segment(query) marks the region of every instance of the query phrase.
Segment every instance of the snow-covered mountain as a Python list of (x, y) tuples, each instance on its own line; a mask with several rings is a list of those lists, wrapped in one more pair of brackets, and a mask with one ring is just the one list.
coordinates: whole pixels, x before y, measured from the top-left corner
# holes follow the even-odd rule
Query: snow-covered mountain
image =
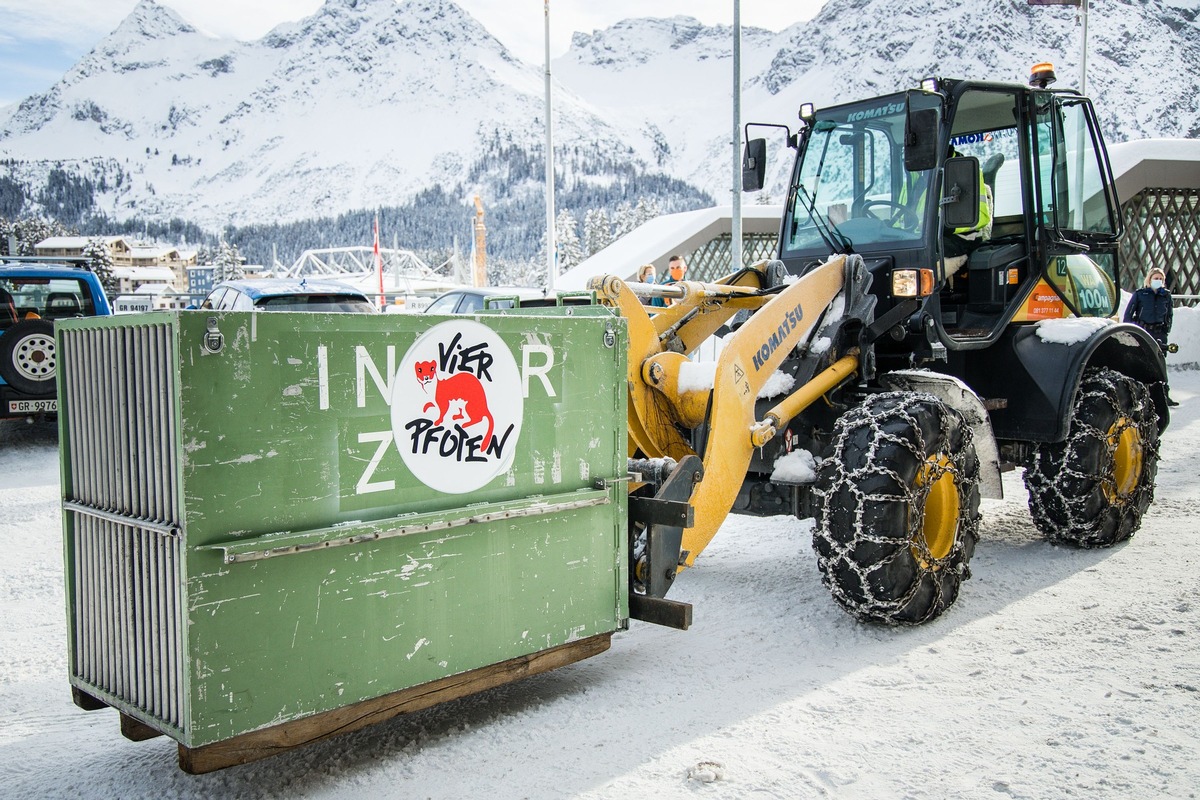
[[(280, 26), (258, 41), (241, 42), (205, 36), (153, 0), (142, 0), (128, 18), (47, 92), (0, 111), (0, 154), (14, 179), (36, 195), (53, 169), (90, 182), (99, 209), (112, 217), (184, 218), (215, 228), (231, 223), (286, 221), (407, 202), (429, 186), (469, 195), (481, 191), (490, 204), (539, 192), (544, 111), (542, 66), (523, 63), (451, 0), (328, 0), (310, 18)], [(1030, 7), (1020, 0), (830, 0), (816, 18), (778, 32), (743, 29), (744, 120), (793, 124), (801, 101), (825, 104), (911, 87), (928, 74), (1022, 82), (1034, 61), (1054, 60), (1063, 83), (1076, 84), (1080, 30), (1072, 7)], [(603, 30), (576, 34), (569, 52), (555, 61), (555, 130), (560, 170), (571, 185), (606, 186), (620, 175), (666, 173), (724, 200), (730, 180), (731, 31), (686, 17), (626, 20)], [(1110, 139), (1200, 136), (1200, 30), (1197, 0), (1113, 0), (1094, 6), (1089, 17), (1089, 86)]]
[[(815, 20), (786, 32), (769, 68), (754, 83), (773, 95), (788, 95), (807, 89), (817, 103), (871, 95), (911, 86), (928, 75), (1011, 81), (1025, 81), (1034, 62), (1054, 61), (1061, 85), (1079, 86), (1080, 29), (1077, 9), (1069, 6), (1030, 6), (1023, 0), (922, 0), (829, 0)], [(1200, 137), (1200, 111), (1194, 102), (1200, 82), (1200, 27), (1196, 0), (1112, 0), (1092, 5), (1088, 20), (1088, 50), (1087, 93), (1093, 97), (1110, 138), (1121, 140), (1161, 136)], [(847, 47), (852, 42), (872, 44)]]
[[(448, 0), (328, 0), (311, 18), (278, 27), (258, 42), (244, 43), (205, 36), (153, 0), (141, 0), (134, 12), (46, 94), (26, 99), (0, 122), (0, 155), (26, 162), (28, 176), (59, 162), (84, 162), (106, 179), (101, 208), (113, 215), (184, 216), (209, 225), (295, 219), (400, 203), (428, 185), (462, 182), (483, 152), (481, 142), (506, 142), (532, 151), (541, 147), (543, 71), (518, 61), (468, 14)], [(618, 130), (567, 91), (557, 99), (556, 125), (562, 138), (587, 152), (590, 161), (634, 159)]]
[[(743, 29), (743, 120), (796, 125), (799, 104), (810, 101), (822, 106), (912, 88), (929, 75), (1023, 83), (1035, 62), (1055, 62), (1060, 86), (1078, 86), (1080, 46), (1078, 9), (1067, 6), (1030, 6), (1021, 0), (829, 0), (816, 18), (775, 33)], [(730, 29), (699, 28), (693, 19), (630, 20), (589, 36), (577, 34), (570, 52), (557, 64), (557, 76), (571, 89), (594, 103), (607, 117), (630, 125), (630, 116), (645, 118), (647, 130), (661, 131), (676, 157), (665, 162), (676, 174), (685, 175), (716, 196), (727, 197), (730, 180)], [(1114, 0), (1093, 6), (1089, 15), (1087, 86), (1110, 142), (1152, 137), (1200, 138), (1200, 0)]]

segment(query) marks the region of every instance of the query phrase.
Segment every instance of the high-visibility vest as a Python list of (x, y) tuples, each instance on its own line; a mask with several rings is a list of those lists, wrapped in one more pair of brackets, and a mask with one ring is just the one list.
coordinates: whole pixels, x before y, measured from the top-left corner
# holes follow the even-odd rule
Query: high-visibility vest
[[(976, 222), (972, 225), (953, 229), (952, 233), (965, 239), (990, 238), (991, 229), (993, 220), (993, 205), (992, 190), (984, 181), (982, 170), (979, 171), (979, 185), (981, 189), (979, 196), (979, 207)], [(923, 214), (928, 190), (927, 180), (922, 187), (916, 202), (915, 211), (918, 217)], [(901, 188), (900, 203), (905, 204), (908, 185), (907, 179)]]

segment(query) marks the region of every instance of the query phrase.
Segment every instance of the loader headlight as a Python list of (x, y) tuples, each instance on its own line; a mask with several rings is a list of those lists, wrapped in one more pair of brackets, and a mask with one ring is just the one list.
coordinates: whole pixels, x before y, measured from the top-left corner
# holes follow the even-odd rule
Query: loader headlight
[(933, 290), (933, 269), (904, 269), (892, 271), (892, 296), (909, 298), (930, 295)]
[(815, 116), (815, 107), (813, 103), (802, 103), (799, 112), (799, 118), (807, 123), (811, 123), (811, 122)]

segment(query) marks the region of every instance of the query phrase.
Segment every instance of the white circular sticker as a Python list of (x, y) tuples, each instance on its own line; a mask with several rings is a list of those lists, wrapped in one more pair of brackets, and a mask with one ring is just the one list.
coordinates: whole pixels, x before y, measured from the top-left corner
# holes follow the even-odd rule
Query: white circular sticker
[(496, 333), (483, 324), (470, 320), (442, 322), (421, 335), (407, 351), (394, 378), (391, 402), (392, 427), (396, 446), (409, 470), (424, 484), (443, 493), (462, 494), (481, 488), (510, 466), (519, 436), (524, 412), (520, 373), (510, 349)]

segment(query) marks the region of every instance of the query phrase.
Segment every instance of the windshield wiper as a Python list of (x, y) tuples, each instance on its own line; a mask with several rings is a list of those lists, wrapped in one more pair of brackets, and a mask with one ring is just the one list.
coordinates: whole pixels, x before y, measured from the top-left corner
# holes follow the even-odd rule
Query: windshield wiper
[(815, 200), (807, 191), (802, 183), (797, 182), (798, 194), (809, 216), (822, 239), (833, 253), (853, 254), (853, 244), (851, 240), (827, 220), (825, 216), (818, 211)]

